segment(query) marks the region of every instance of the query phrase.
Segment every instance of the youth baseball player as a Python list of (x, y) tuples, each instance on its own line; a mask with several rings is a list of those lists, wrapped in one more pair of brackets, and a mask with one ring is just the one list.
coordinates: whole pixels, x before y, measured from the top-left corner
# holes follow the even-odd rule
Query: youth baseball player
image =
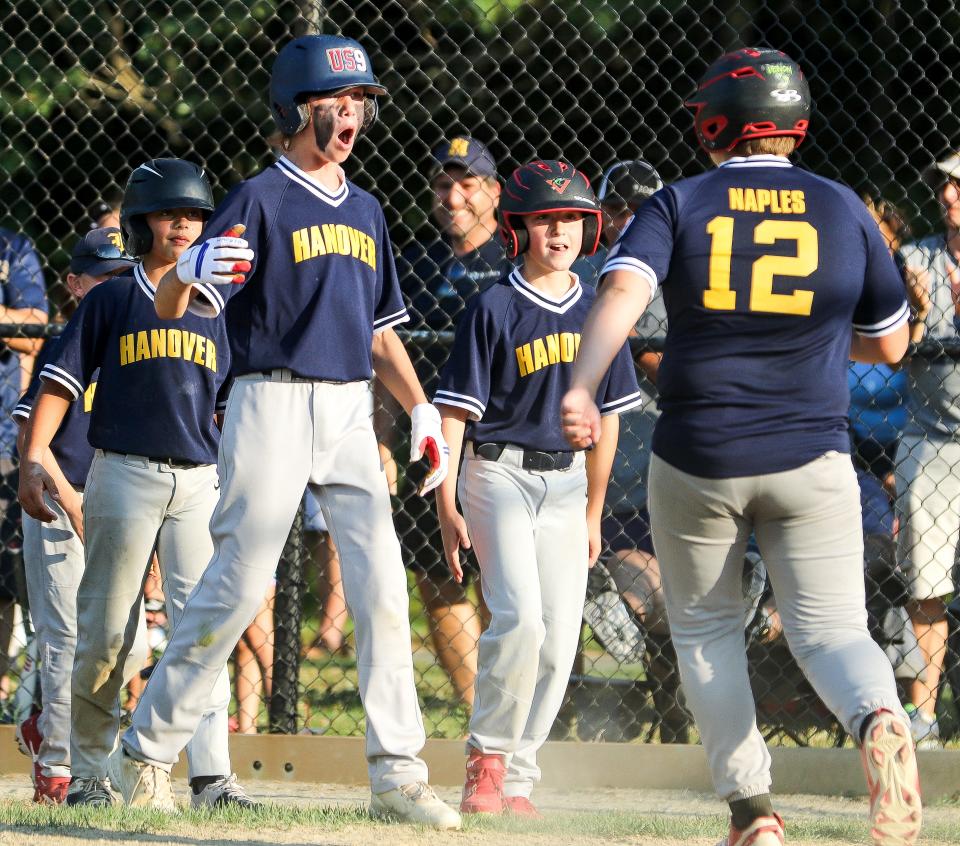
[[(45, 523), (56, 516), (41, 499), (46, 488), (57, 501), (61, 490), (41, 466), (42, 457), (73, 400), (81, 399), (95, 369), (100, 369), (90, 422), (89, 441), (96, 449), (84, 492), (85, 569), (77, 592), (78, 638), (72, 682), (71, 784), (66, 802), (72, 805), (108, 805), (114, 802), (106, 764), (119, 732), (119, 693), (131, 676), (143, 666), (147, 653), (134, 642), (143, 612), (143, 584), (155, 548), (159, 559), (169, 620), (176, 626), (185, 602), (205, 567), (212, 545), (208, 526), (219, 488), (215, 459), (219, 436), (214, 418), (216, 397), (230, 366), (225, 322), (187, 315), (173, 322), (159, 319), (153, 306), (157, 283), (197, 238), (213, 205), (209, 182), (198, 165), (178, 159), (152, 159), (134, 170), (127, 185), (121, 215), (127, 249), (143, 259), (128, 277), (106, 281), (87, 295), (62, 337), (56, 357), (41, 370), (42, 385), (26, 433), (20, 492), (24, 510)], [(227, 713), (231, 693), (224, 660), (196, 706), (202, 717), (188, 751), (193, 806), (252, 805), (230, 772)], [(156, 806), (171, 810), (175, 807), (168, 780)]]
[[(277, 162), (235, 188), (213, 214), (207, 231), (222, 233), (241, 223), (247, 238), (213, 237), (185, 253), (157, 290), (157, 313), (171, 317), (197, 307), (211, 282), (226, 308), (235, 380), (227, 406), (220, 453), (221, 497), (211, 523), (215, 553), (141, 699), (114, 770), (127, 801), (152, 803), (151, 791), (164, 780), (201, 716), (201, 704), (238, 639), (259, 608), (308, 482), (317, 496), (341, 559), (346, 599), (354, 619), (360, 692), (367, 719), (367, 756), (372, 789), (371, 812), (446, 829), (460, 827), (460, 816), (433, 794), (419, 752), (425, 740), (414, 682), (405, 573), (391, 516), (389, 494), (372, 426), (369, 381), (373, 372), (412, 416), (414, 460), (427, 448), (435, 469), (424, 488), (436, 486), (446, 473), (446, 452), (435, 407), (427, 403), (404, 347), (391, 327), (407, 319), (395, 272), (391, 245), (380, 203), (346, 179), (343, 168), (361, 131), (376, 117), (376, 96), (383, 92), (359, 43), (336, 36), (307, 36), (293, 40), (279, 52), (271, 74), (271, 104), (285, 151)], [(255, 256), (244, 282), (243, 258)]]
[[(57, 517), (47, 524), (24, 513), (22, 522), (24, 563), (31, 618), (40, 648), (40, 680), (43, 708), (18, 727), (18, 733), (33, 759), (34, 802), (53, 804), (64, 803), (70, 780), (71, 675), (77, 636), (76, 592), (84, 570), (82, 493), (94, 451), (86, 437), (96, 383), (95, 373), (81, 400), (72, 404), (51, 442), (43, 467), (58, 481), (59, 501), (48, 498), (44, 502)], [(137, 261), (124, 253), (119, 228), (91, 229), (73, 248), (66, 285), (77, 301), (110, 277), (132, 269)], [(56, 337), (48, 340), (39, 354), (30, 386), (13, 411), (14, 420), (21, 426), (28, 420), (40, 385), (40, 373), (45, 365), (56, 357), (60, 341)]]
[[(504, 186), (500, 209), (501, 230), (510, 259), (522, 255), (522, 265), (471, 301), (458, 325), (454, 345), (435, 397), (454, 468), (466, 437), (466, 455), (458, 489), (455, 471), (441, 485), (437, 501), (447, 561), (455, 580), (462, 581), (459, 547), (475, 547), (481, 572), (481, 586), (492, 620), (480, 639), (475, 706), (470, 722), (467, 772), (460, 812), (539, 816), (529, 797), (541, 774), (535, 759), (560, 709), (579, 640), (588, 568), (599, 556), (602, 508), (617, 442), (617, 413), (639, 404), (641, 397), (629, 348), (625, 343), (596, 394), (603, 412), (602, 436), (591, 454), (572, 451), (563, 438), (557, 411), (571, 376), (583, 322), (596, 293), (569, 270), (580, 255), (592, 255), (600, 240), (601, 208), (585, 176), (566, 161), (534, 161), (516, 170)], [(463, 517), (457, 512), (455, 493), (459, 493)]]
[(589, 446), (600, 430), (593, 398), (603, 372), (657, 287), (661, 285), (670, 323), (658, 381), (662, 413), (654, 432), (649, 488), (653, 540), (661, 565), (668, 615), (687, 699), (699, 727), (716, 790), (731, 806), (730, 846), (776, 846), (784, 841), (783, 823), (770, 804), (770, 757), (756, 725), (742, 634), (741, 571), (748, 537), (753, 530), (772, 582), (788, 644), (811, 684), (860, 746), (870, 792), (873, 841), (884, 846), (915, 843), (921, 824), (921, 803), (913, 743), (888, 660), (868, 635), (863, 578), (863, 545), (857, 479), (849, 456), (847, 360), (897, 362), (906, 349), (908, 313), (904, 285), (876, 225), (855, 193), (794, 166), (787, 157), (806, 134), (811, 107), (808, 84), (797, 64), (779, 51), (746, 49), (725, 55), (707, 70), (692, 103), (698, 140), (718, 167), (715, 171), (667, 186), (643, 206), (607, 260), (603, 290), (586, 324), (571, 390), (563, 400), (564, 429), (572, 446)]

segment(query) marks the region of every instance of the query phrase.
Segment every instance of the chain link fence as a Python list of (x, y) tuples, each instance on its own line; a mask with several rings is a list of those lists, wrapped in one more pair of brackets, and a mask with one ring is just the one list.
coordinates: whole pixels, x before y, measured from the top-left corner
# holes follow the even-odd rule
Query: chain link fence
[[(289, 0), (11, 0), (0, 11), (0, 226), (0, 301), (7, 310), (0, 323), (21, 323), (31, 296), (39, 298), (50, 324), (15, 335), (6, 324), (0, 370), (3, 421), (29, 378), (35, 337), (55, 332), (73, 306), (64, 282), (72, 243), (115, 207), (131, 169), (150, 157), (179, 156), (204, 164), (218, 196), (272, 160), (266, 91), (276, 49), (294, 35), (332, 31), (360, 40), (391, 95), (382, 99), (379, 122), (358, 142), (349, 177), (382, 200), (393, 236), (404, 291), (416, 317), (402, 332), (425, 386), (434, 387), (462, 302), (506, 265), (495, 241), (454, 245), (449, 188), (437, 184), (431, 151), (462, 138), (487, 146), (501, 178), (532, 157), (567, 157), (596, 181), (616, 160), (644, 158), (669, 182), (704, 169), (683, 102), (711, 60), (738, 45), (770, 45), (795, 56), (809, 76), (815, 104), (810, 135), (797, 156), (802, 165), (865, 193), (880, 222), (905, 243), (928, 238), (901, 255), (916, 318), (912, 358), (900, 369), (851, 367), (852, 435), (864, 506), (865, 572), (872, 631), (892, 656), (905, 700), (938, 724), (941, 742), (956, 742), (960, 638), (954, 574), (925, 591), (913, 589), (910, 562), (947, 570), (954, 563), (960, 523), (960, 441), (953, 432), (958, 385), (959, 242), (947, 187), (924, 178), (927, 168), (960, 144), (960, 10), (945, 0), (902, 5), (891, 0), (826, 2), (631, 0), (337, 0), (323, 5)], [(652, 309), (632, 342), (648, 402), (625, 417), (603, 533), (608, 547), (590, 578), (581, 648), (554, 737), (585, 740), (688, 742), (697, 738), (685, 708), (663, 607), (658, 567), (646, 526), (644, 481), (657, 394), (652, 375), (664, 332), (662, 317)], [(237, 730), (359, 734), (364, 726), (337, 555), (313, 503), (306, 501), (279, 566), (277, 584), (235, 655)], [(466, 730), (484, 608), (476, 577), (461, 589), (447, 577), (432, 504), (415, 496), (416, 480), (406, 467), (408, 420), (375, 384), (375, 419), (409, 576), (414, 655), (428, 735), (460, 738)], [(771, 740), (792, 744), (842, 744), (843, 733), (804, 681), (786, 647), (759, 552), (751, 547), (744, 564), (744, 629), (762, 728)], [(24, 649), (30, 622), (17, 609), (22, 590), (14, 424), (0, 421), (3, 520), (0, 597), (0, 701), (5, 720), (22, 719), (34, 696), (36, 650)], [(156, 647), (162, 648), (161, 584), (148, 590)], [(468, 209), (481, 217), (496, 205), (496, 182), (490, 181)], [(580, 267), (588, 279), (598, 263)]]

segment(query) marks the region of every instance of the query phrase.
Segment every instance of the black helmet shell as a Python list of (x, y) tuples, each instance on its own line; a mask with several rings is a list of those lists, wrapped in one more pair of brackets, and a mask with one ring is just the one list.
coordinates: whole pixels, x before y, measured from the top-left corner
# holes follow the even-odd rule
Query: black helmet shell
[(587, 177), (568, 162), (561, 160), (536, 160), (516, 169), (506, 182), (502, 192), (498, 212), (500, 220), (500, 233), (507, 247), (508, 256), (512, 259), (525, 251), (529, 244), (527, 231), (519, 217), (543, 212), (562, 211), (580, 211), (584, 213), (583, 239), (580, 255), (593, 255), (599, 243), (601, 214), (599, 203)]

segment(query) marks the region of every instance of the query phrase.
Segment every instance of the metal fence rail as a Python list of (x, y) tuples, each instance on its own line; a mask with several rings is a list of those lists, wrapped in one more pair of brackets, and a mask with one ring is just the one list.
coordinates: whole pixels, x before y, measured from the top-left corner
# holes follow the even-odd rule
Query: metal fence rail
[[(65, 285), (70, 249), (100, 212), (115, 206), (131, 169), (150, 157), (179, 156), (204, 164), (217, 196), (273, 159), (266, 139), (274, 131), (266, 99), (271, 63), (279, 46), (297, 33), (336, 32), (361, 40), (389, 94), (381, 103), (380, 119), (359, 142), (348, 175), (383, 202), (414, 321), (401, 332), (425, 385), (434, 386), (469, 286), (471, 254), (453, 256), (435, 191), (432, 150), (461, 136), (487, 145), (501, 178), (532, 157), (567, 157), (597, 182), (616, 160), (644, 158), (669, 182), (704, 170), (684, 101), (709, 63), (728, 48), (770, 45), (797, 57), (810, 78), (815, 106), (810, 134), (797, 155), (802, 165), (895, 206), (914, 232), (902, 238), (942, 237), (948, 225), (926, 169), (960, 145), (960, 11), (948, 0), (923, 0), (912, 5), (856, 0), (799, 4), (765, 0), (402, 0), (314, 3), (303, 0), (10, 0), (0, 13), (0, 227), (29, 238), (43, 269), (39, 284), (49, 296), (49, 325), (22, 325), (0, 313), (0, 338), (44, 338), (59, 332), (73, 305)], [(653, 552), (636, 549), (637, 519), (642, 519), (655, 387), (648, 382), (649, 406), (625, 418), (616, 485), (608, 501), (610, 546), (590, 581), (581, 650), (554, 736), (594, 740), (696, 740), (683, 700)], [(960, 610), (949, 592), (930, 635), (920, 621), (921, 643), (906, 639), (907, 660), (894, 656), (907, 619), (919, 620), (894, 535), (905, 490), (897, 446), (917, 407), (943, 398), (960, 353), (960, 338), (949, 336), (960, 278), (950, 303), (934, 302), (904, 370), (852, 370), (855, 452), (864, 491), (868, 603), (875, 634), (898, 662), (905, 701), (935, 696), (941, 739), (956, 743), (960, 689)], [(236, 664), (239, 729), (355, 735), (363, 730), (349, 617), (344, 607), (336, 552), (307, 506), (296, 523), (279, 566), (277, 592)], [(436, 519), (415, 493), (416, 469), (406, 470), (409, 423), (394, 402), (377, 390), (375, 418), (384, 464), (394, 488), (395, 518), (409, 572), (415, 663), (428, 734), (456, 738), (465, 733), (481, 608), (477, 580), (463, 593), (445, 576)], [(783, 640), (758, 553), (745, 560), (745, 631), (761, 723), (769, 738), (791, 744), (843, 743), (844, 735), (800, 676)], [(0, 536), (0, 657), (0, 715), (21, 719), (33, 698), (34, 660), (17, 613), (20, 536), (15, 504), (15, 433), (0, 423), (6, 518)], [(0, 354), (0, 417), (6, 418), (31, 367), (30, 355), (8, 349)], [(635, 356), (662, 350), (665, 325), (646, 321), (632, 342)], [(922, 381), (936, 396), (917, 395), (917, 372), (923, 361), (947, 374), (941, 385)], [(930, 643), (945, 672), (932, 693), (915, 677), (930, 671)], [(0, 262), (0, 305), (15, 306), (10, 281), (18, 268)], [(955, 502), (945, 504), (946, 543), (956, 546), (960, 520)]]

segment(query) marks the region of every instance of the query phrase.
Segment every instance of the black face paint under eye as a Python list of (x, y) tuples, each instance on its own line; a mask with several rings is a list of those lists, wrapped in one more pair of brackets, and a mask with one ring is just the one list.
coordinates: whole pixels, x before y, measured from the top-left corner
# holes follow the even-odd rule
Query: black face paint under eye
[(332, 109), (323, 110), (319, 107), (315, 107), (313, 114), (313, 125), (316, 143), (319, 150), (324, 151), (332, 139), (335, 123), (334, 113)]

